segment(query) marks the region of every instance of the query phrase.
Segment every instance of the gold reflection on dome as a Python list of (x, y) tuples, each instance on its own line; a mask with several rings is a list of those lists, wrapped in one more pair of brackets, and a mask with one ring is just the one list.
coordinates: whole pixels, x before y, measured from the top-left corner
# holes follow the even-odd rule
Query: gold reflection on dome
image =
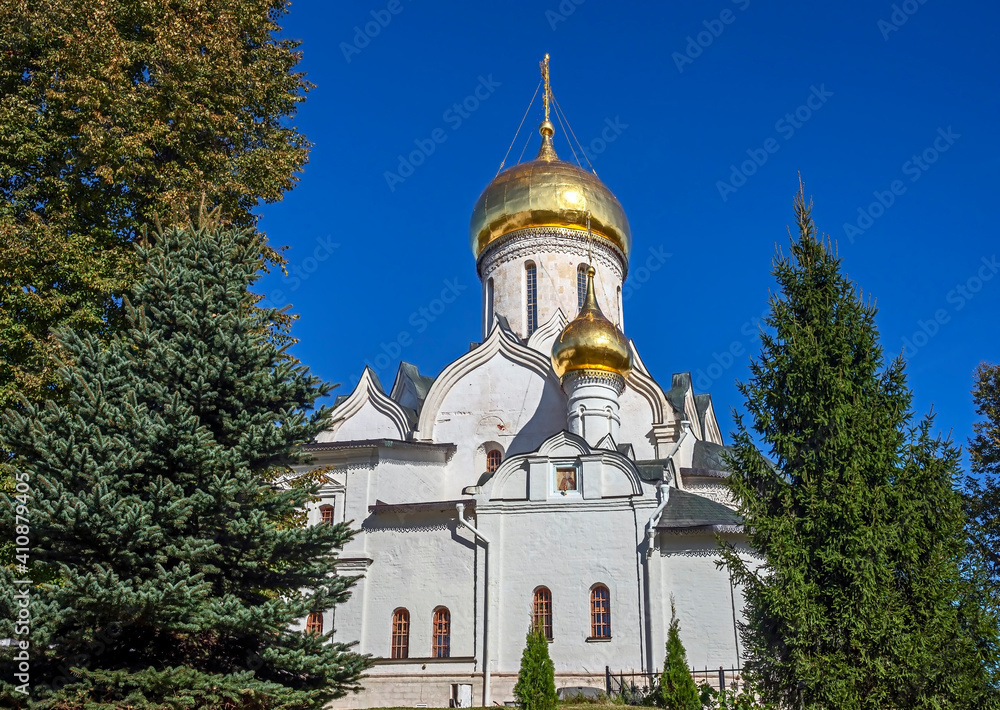
[[(535, 160), (516, 165), (500, 173), (485, 189), (475, 205), (470, 224), (471, 247), (477, 258), (495, 241), (515, 230), (531, 227), (556, 226), (586, 231), (586, 211), (591, 212), (591, 229), (596, 236), (610, 241), (628, 258), (631, 245), (631, 234), (627, 218), (617, 198), (595, 175), (575, 165), (558, 159), (551, 147), (551, 139), (543, 134), (543, 149)], [(552, 158), (543, 157), (550, 151)]]
[(578, 315), (567, 324), (553, 345), (551, 359), (554, 370), (560, 379), (572, 371), (591, 370), (609, 372), (628, 377), (632, 368), (632, 359), (626, 339), (621, 330), (603, 315), (597, 303), (594, 291), (594, 270), (591, 266), (587, 271), (587, 289), (584, 302)]

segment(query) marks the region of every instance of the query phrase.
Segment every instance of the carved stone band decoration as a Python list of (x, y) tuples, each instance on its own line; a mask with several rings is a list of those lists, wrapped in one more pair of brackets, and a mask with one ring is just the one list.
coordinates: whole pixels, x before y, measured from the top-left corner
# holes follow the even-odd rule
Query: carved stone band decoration
[(562, 380), (562, 384), (564, 389), (570, 388), (577, 385), (583, 385), (596, 384), (608, 386), (614, 388), (620, 397), (625, 390), (625, 378), (619, 374), (600, 370), (577, 370), (567, 373)]
[(675, 536), (710, 535), (715, 533), (724, 534), (740, 534), (744, 533), (744, 527), (741, 525), (706, 525), (687, 528), (665, 528), (659, 529), (661, 535)]
[(594, 261), (611, 270), (618, 280), (624, 282), (628, 266), (625, 256), (618, 248), (603, 238), (596, 236), (588, 240), (587, 233), (579, 230), (559, 227), (533, 227), (512, 232), (490, 245), (478, 260), (478, 271), (481, 278), (492, 271), (497, 266), (512, 260), (523, 261), (537, 254), (547, 252), (565, 252), (585, 259), (590, 253)]
[(733, 500), (728, 485), (720, 484), (705, 483), (684, 479), (685, 485), (685, 489), (692, 493), (703, 496), (732, 509), (737, 509)]
[(394, 533), (403, 533), (450, 530), (454, 527), (445, 522), (429, 521), (422, 521), (410, 522), (399, 515), (395, 520), (391, 521), (369, 519), (362, 522), (361, 529), (367, 533), (385, 532)]
[[(706, 557), (711, 557), (720, 558), (722, 550), (718, 547), (673, 548), (660, 546), (659, 550), (661, 556)], [(729, 544), (736, 552), (745, 557), (760, 560), (764, 559), (762, 555), (744, 543), (734, 542)], [(674, 533), (683, 535), (685, 533)]]

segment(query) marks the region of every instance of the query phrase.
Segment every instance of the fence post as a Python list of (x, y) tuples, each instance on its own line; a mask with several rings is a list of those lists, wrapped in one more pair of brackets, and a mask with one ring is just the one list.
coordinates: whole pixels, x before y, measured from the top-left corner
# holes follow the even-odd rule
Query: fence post
[(606, 665), (606, 695), (610, 696), (612, 692), (611, 683), (611, 676), (610, 667)]
[(720, 665), (718, 674), (719, 680), (719, 686), (720, 692), (724, 692), (726, 688), (725, 685), (725, 673), (724, 668)]

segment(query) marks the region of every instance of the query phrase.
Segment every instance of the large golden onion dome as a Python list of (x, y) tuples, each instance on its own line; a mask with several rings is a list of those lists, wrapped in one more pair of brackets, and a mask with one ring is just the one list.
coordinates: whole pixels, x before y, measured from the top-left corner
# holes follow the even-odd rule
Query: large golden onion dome
[(578, 315), (567, 324), (553, 345), (551, 359), (554, 370), (560, 379), (572, 371), (592, 370), (615, 373), (627, 378), (632, 369), (632, 357), (625, 337), (619, 328), (603, 315), (597, 303), (594, 290), (594, 269), (590, 266), (587, 271), (587, 288), (584, 302)]
[(555, 226), (587, 231), (586, 214), (590, 211), (590, 225), (593, 233), (619, 247), (627, 260), (631, 246), (631, 232), (625, 212), (614, 194), (592, 173), (558, 158), (552, 144), (553, 124), (546, 118), (538, 129), (542, 135), (542, 145), (536, 159), (505, 169), (484, 189), (474, 208), (470, 225), (471, 248), (477, 258), (493, 243), (513, 231), (530, 227)]

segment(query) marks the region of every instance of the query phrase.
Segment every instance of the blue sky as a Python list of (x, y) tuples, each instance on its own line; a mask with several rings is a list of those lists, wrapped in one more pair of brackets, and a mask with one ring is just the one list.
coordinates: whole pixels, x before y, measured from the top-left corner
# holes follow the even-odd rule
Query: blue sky
[[(748, 355), (757, 353), (756, 322), (766, 310), (775, 245), (786, 245), (798, 172), (802, 173), (819, 228), (837, 241), (845, 270), (878, 304), (882, 344), (890, 356), (905, 350), (916, 411), (937, 410), (939, 427), (964, 444), (976, 419), (969, 391), (977, 362), (1000, 360), (1000, 245), (995, 214), (1000, 120), (998, 5), (973, 1), (772, 3), (754, 0), (655, 3), (561, 2), (435, 3), (407, 0), (327, 3), (299, 0), (283, 22), (286, 36), (302, 40), (302, 68), (315, 85), (294, 122), (315, 145), (300, 183), (281, 203), (260, 206), (261, 225), (275, 245), (288, 245), (290, 276), (269, 275), (258, 286), (270, 301), (297, 312), (295, 355), (344, 394), (354, 387), (365, 363), (373, 365), (388, 388), (401, 358), (434, 375), (480, 338), (480, 289), (467, 234), (474, 201), (496, 172), (538, 81), (537, 61), (550, 52), (553, 90), (599, 175), (621, 201), (631, 222), (634, 244), (625, 308), (625, 327), (654, 376), (667, 386), (672, 372), (692, 371), (698, 391), (711, 392), (724, 434), (732, 430), (731, 408), (743, 408), (734, 382), (747, 376)], [(422, 145), (425, 156), (410, 172), (399, 162)], [(524, 125), (533, 134), (542, 113), (538, 101)], [(573, 158), (558, 125), (556, 147), (563, 159)], [(527, 134), (523, 129), (508, 165), (516, 160)], [(538, 149), (536, 136), (524, 156)]]

